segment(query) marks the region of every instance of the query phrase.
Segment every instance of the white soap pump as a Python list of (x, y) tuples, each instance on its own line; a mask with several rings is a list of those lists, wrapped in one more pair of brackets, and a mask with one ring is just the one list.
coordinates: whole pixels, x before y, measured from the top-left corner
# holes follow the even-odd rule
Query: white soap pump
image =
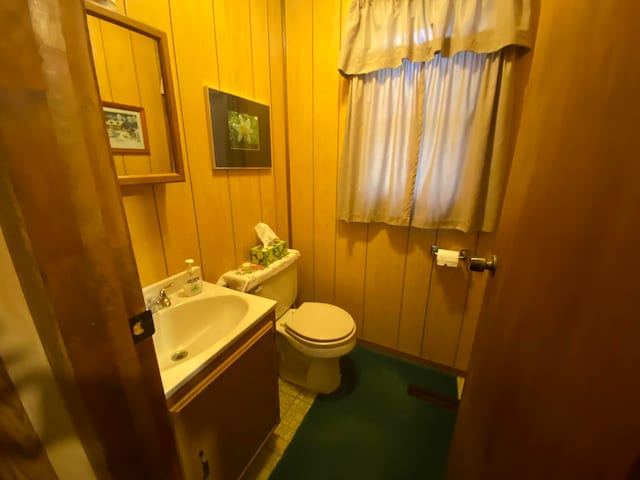
[(202, 281), (200, 277), (199, 270), (194, 269), (194, 259), (186, 259), (185, 263), (187, 267), (186, 271), (187, 277), (183, 287), (185, 296), (192, 296), (198, 294), (202, 292)]

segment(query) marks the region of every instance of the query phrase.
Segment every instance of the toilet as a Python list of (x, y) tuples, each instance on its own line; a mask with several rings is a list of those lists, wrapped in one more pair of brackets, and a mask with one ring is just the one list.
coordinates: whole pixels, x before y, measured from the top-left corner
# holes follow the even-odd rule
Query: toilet
[(313, 392), (326, 394), (334, 391), (340, 386), (341, 378), (339, 359), (354, 349), (356, 342), (356, 325), (351, 315), (343, 309), (327, 303), (305, 302), (297, 308), (292, 308), (297, 295), (297, 262), (300, 256), (298, 251), (290, 249), (287, 256), (275, 262), (261, 271), (251, 274), (248, 293), (268, 298), (276, 301), (276, 341), (279, 358), (279, 374), (285, 380)]

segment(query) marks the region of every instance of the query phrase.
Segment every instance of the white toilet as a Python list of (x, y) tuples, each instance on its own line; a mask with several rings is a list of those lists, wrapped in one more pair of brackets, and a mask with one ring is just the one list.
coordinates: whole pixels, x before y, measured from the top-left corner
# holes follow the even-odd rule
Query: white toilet
[(297, 262), (299, 255), (297, 251), (291, 250), (285, 259), (275, 262), (265, 270), (264, 280), (259, 279), (250, 292), (277, 301), (276, 314), (277, 347), (280, 358), (279, 374), (283, 379), (317, 393), (331, 393), (340, 386), (341, 377), (339, 358), (349, 353), (356, 345), (356, 325), (351, 315), (339, 307), (325, 303), (305, 302), (297, 309), (291, 308), (297, 296)]

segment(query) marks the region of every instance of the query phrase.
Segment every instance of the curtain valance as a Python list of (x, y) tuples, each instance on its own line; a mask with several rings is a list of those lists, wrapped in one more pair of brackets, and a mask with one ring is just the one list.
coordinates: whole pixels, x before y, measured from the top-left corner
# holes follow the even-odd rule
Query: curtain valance
[(414, 62), (426, 62), (432, 60), (437, 52), (444, 57), (450, 57), (461, 51), (472, 51), (478, 53), (489, 53), (496, 52), (509, 45), (532, 47), (532, 33), (530, 29), (530, 0), (354, 0), (347, 15), (339, 61), (339, 70), (346, 75), (365, 74), (382, 69), (399, 67), (404, 59)]

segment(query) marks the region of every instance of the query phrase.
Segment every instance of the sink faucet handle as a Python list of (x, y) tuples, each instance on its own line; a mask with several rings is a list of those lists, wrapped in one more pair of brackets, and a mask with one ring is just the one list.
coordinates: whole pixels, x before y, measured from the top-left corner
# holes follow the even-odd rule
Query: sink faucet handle
[(171, 306), (171, 300), (167, 295), (166, 289), (167, 289), (175, 284), (172, 282), (163, 287), (160, 291), (159, 294), (159, 301), (162, 306), (166, 307)]
[(166, 289), (167, 289), (173, 286), (175, 284), (172, 282), (162, 287), (159, 293), (160, 297), (166, 297)]

